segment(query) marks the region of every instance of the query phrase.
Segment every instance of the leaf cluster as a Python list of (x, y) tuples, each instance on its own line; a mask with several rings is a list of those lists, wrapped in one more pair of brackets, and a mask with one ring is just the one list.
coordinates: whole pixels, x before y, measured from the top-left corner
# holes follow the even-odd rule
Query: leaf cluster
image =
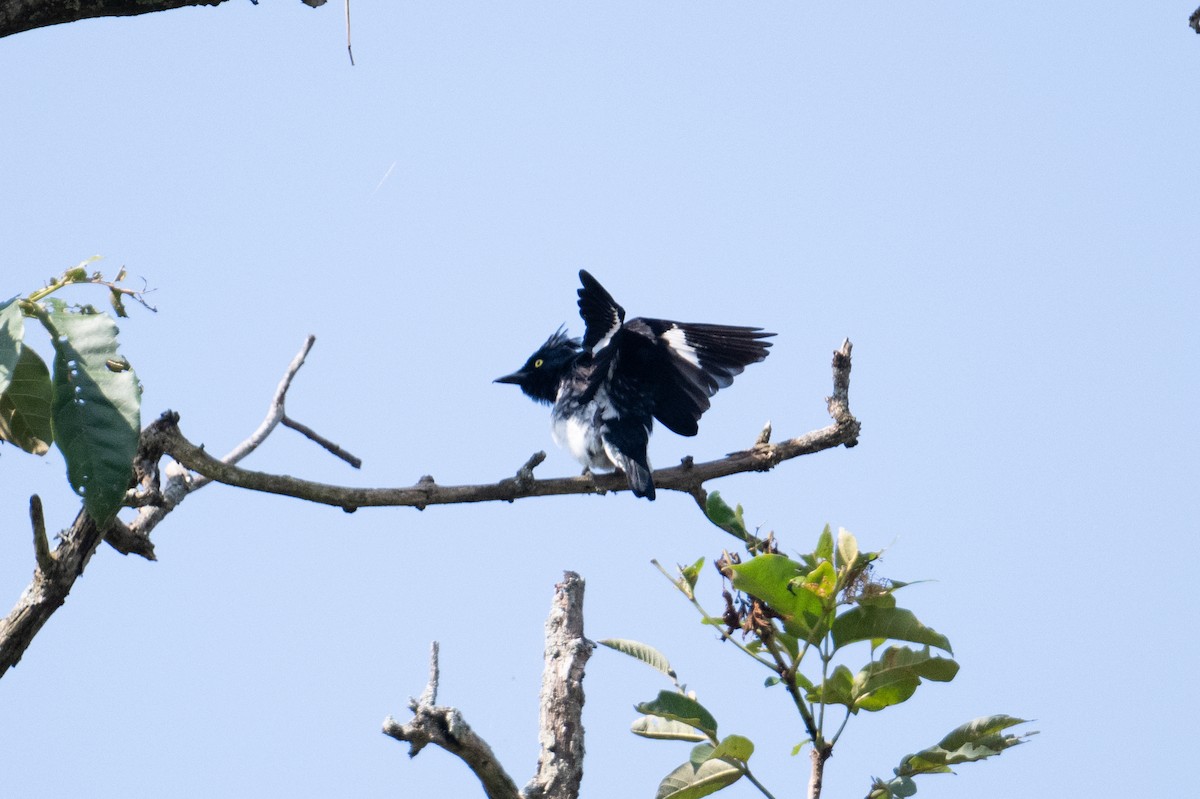
[[(851, 532), (824, 527), (812, 551), (791, 556), (781, 554), (773, 533), (762, 539), (746, 527), (742, 506), (732, 508), (714, 491), (708, 496), (706, 514), (709, 520), (744, 543), (748, 559), (724, 551), (715, 564), (723, 579), (724, 613), (714, 616), (700, 607), (696, 591), (704, 559), (666, 575), (699, 612), (703, 623), (719, 629), (720, 636), (770, 672), (766, 686), (783, 685), (800, 718), (804, 734), (793, 754), (809, 744), (823, 765), (851, 717), (863, 712), (878, 712), (909, 700), (923, 682), (949, 682), (959, 672), (948, 638), (920, 621), (912, 611), (898, 606), (895, 593), (911, 583), (876, 578), (873, 570), (882, 553), (862, 551)], [(716, 717), (680, 684), (666, 657), (649, 645), (623, 639), (600, 642), (638, 659), (668, 676), (676, 687), (635, 708), (644, 715), (633, 723), (634, 734), (656, 740), (680, 740), (695, 743), (689, 758), (663, 778), (655, 799), (692, 799), (713, 793), (745, 777), (767, 797), (772, 795), (750, 772), (748, 762), (755, 749), (752, 741), (743, 735), (718, 736)], [(1023, 736), (1005, 735), (1002, 729), (1023, 722), (1008, 716), (991, 716), (958, 727), (939, 744), (904, 758), (891, 781), (874, 780), (868, 799), (888, 799), (915, 794), (914, 775), (949, 771), (949, 765), (981, 759), (1021, 742)], [(840, 710), (840, 719), (826, 718), (833, 709)]]
[[(115, 314), (125, 316), (121, 298), (138, 294), (104, 280), (100, 273), (86, 273), (86, 261), (27, 297), (14, 297), (0, 304), (0, 439), (34, 455), (45, 455), (54, 443), (65, 457), (70, 485), (83, 499), (86, 510), (101, 526), (109, 522), (123, 503), (133, 475), (133, 462), (140, 432), (141, 387), (130, 364), (118, 351), (118, 329), (112, 316), (87, 305), (72, 306), (48, 295), (71, 284), (98, 284), (108, 287)], [(26, 320), (37, 319), (50, 335), (53, 368), (25, 341)]]

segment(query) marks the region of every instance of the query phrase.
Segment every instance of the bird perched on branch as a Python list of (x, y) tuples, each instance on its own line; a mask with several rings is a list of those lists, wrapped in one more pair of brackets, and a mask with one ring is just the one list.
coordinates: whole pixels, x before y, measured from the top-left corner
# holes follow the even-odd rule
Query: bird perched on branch
[(561, 327), (515, 372), (494, 381), (518, 385), (527, 396), (552, 406), (552, 430), (555, 443), (568, 449), (586, 468), (595, 471), (623, 470), (634, 495), (654, 500), (655, 490), (646, 453), (654, 418), (678, 435), (695, 436), (699, 418), (710, 406), (710, 398), (750, 364), (764, 360), (771, 344), (762, 340), (773, 335), (760, 328), (679, 322), (648, 318), (625, 319), (625, 311), (591, 274), (580, 270), (579, 309), (586, 328), (583, 340), (570, 338)]

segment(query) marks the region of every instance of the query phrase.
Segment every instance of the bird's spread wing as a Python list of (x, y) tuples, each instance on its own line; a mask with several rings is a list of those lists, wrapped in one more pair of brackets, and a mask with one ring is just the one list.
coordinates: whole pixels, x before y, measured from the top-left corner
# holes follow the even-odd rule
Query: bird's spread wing
[(634, 319), (625, 326), (625, 330), (652, 344), (642, 356), (640, 368), (653, 392), (653, 414), (664, 426), (680, 435), (695, 436), (698, 430), (698, 420), (710, 406), (709, 400), (719, 389), (728, 387), (747, 365), (764, 360), (769, 351), (770, 343), (762, 340), (773, 335), (760, 328), (676, 322), (657, 319)]
[(602, 286), (598, 281), (585, 270), (581, 270), (579, 276), (583, 287), (578, 290), (580, 314), (585, 324), (585, 333), (582, 344), (584, 349), (597, 353), (608, 345), (624, 321), (625, 311)]
[(591, 401), (603, 387), (609, 412), (603, 417), (605, 449), (611, 461), (626, 473), (635, 495), (654, 497), (646, 449), (653, 418), (679, 435), (695, 436), (699, 419), (710, 406), (710, 398), (720, 389), (726, 387), (750, 364), (766, 358), (771, 344), (763, 340), (774, 335), (760, 328), (675, 322), (661, 319), (635, 318), (626, 323), (624, 310), (588, 271), (580, 271), (579, 306), (586, 328), (582, 342), (589, 369), (580, 393), (582, 401)]

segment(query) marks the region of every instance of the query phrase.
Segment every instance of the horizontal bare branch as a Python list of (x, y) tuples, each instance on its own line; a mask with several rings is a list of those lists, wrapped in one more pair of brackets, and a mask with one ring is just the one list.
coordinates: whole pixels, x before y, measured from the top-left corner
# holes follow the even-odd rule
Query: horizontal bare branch
[[(532, 468), (539, 456), (532, 458), (516, 475), (491, 484), (444, 486), (426, 476), (410, 487), (382, 488), (339, 486), (240, 468), (216, 459), (184, 437), (177, 424), (178, 415), (168, 412), (145, 432), (157, 446), (187, 468), (215, 481), (251, 490), (284, 495), (354, 511), (360, 507), (405, 506), (423, 508), (433, 505), (515, 500), (523, 497), (614, 492), (629, 490), (624, 476), (618, 473), (538, 480), (532, 478)], [(699, 464), (687, 459), (680, 465), (652, 472), (656, 489), (677, 491), (698, 497), (705, 482), (738, 473), (769, 470), (785, 460), (841, 446), (856, 446), (860, 425), (850, 412), (848, 395), (852, 345), (848, 340), (833, 354), (834, 392), (826, 402), (835, 424), (774, 445), (760, 439), (752, 448)]]

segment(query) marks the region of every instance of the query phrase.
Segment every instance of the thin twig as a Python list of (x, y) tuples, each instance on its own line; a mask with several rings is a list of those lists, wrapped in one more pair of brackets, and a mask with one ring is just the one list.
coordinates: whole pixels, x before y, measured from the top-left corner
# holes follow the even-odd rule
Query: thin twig
[(419, 699), (411, 699), (408, 705), (414, 716), (407, 724), (401, 724), (390, 715), (384, 720), (382, 731), (388, 736), (410, 743), (409, 756), (414, 757), (431, 742), (462, 759), (480, 780), (489, 799), (520, 799), (517, 786), (504, 770), (488, 744), (471, 729), (457, 709), (450, 707), (440, 707), (436, 705), (439, 678), (438, 645), (435, 640), (431, 646), (429, 682)]
[(341, 459), (356, 469), (361, 468), (362, 463), (361, 459), (346, 451), (339, 445), (329, 440), (317, 433), (307, 426), (290, 418), (285, 414), (280, 421), (284, 426), (295, 430), (319, 445), (335, 456)]
[(53, 567), (53, 559), (49, 548), (41, 499), (37, 494), (30, 497), (30, 513), (33, 530), (35, 550), (35, 556), (38, 569), (42, 572), (49, 572)]
[[(262, 444), (284, 417), (286, 396), (292, 382), (315, 343), (315, 336), (309, 334), (300, 350), (290, 363), (279, 383), (264, 419), (252, 434), (222, 458), (222, 462), (232, 465), (238, 463), (250, 454)], [(194, 480), (190, 491), (197, 490), (209, 482), (209, 478), (202, 476)]]
[(438, 688), (440, 679), (439, 658), (440, 647), (438, 641), (434, 640), (431, 644), (429, 672), (430, 672), (429, 680), (425, 689), (417, 702), (422, 705), (436, 705)]

